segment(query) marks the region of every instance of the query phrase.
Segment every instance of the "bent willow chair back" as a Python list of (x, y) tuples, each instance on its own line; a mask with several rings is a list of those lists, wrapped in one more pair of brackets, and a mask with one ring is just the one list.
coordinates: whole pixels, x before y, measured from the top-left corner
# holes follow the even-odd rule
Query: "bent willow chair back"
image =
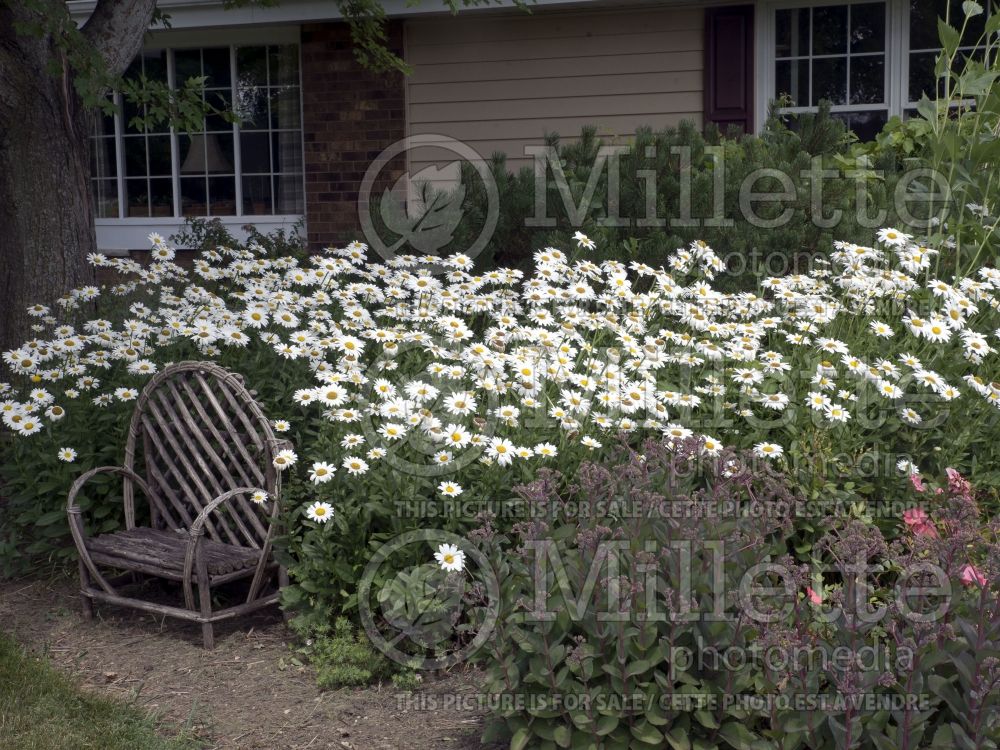
[[(272, 464), (276, 452), (290, 446), (277, 438), (262, 409), (240, 376), (210, 362), (183, 362), (169, 366), (151, 379), (139, 396), (129, 428), (123, 467), (99, 467), (80, 476), (71, 489), (68, 504), (71, 530), (80, 555), (81, 590), (86, 618), (92, 616), (93, 599), (200, 622), (206, 647), (213, 647), (212, 624), (277, 602), (280, 588), (288, 581), (284, 570), (271, 559), (271, 548), (280, 498), (280, 476)], [(97, 473), (114, 473), (122, 476), (125, 530), (88, 538), (76, 497), (89, 479)], [(171, 606), (124, 595), (118, 588), (142, 574), (181, 582), (185, 607)], [(212, 611), (212, 588), (241, 579), (249, 579), (245, 601), (225, 609)], [(141, 525), (137, 525), (136, 488), (145, 502)], [(125, 572), (115, 578), (104, 574), (105, 567)], [(272, 577), (277, 585), (266, 586)]]

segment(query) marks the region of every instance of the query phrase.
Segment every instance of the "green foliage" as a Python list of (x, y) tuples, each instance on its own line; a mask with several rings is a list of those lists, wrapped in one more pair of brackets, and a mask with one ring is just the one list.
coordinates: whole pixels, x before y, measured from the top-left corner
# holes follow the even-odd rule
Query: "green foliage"
[[(210, 251), (220, 247), (235, 247), (243, 244), (235, 238), (221, 219), (186, 218), (181, 229), (169, 238), (172, 244), (180, 248), (201, 251)], [(265, 233), (261, 232), (254, 224), (248, 224), (244, 226), (247, 236), (246, 244), (252, 244), (264, 249), (264, 257), (270, 258), (289, 257), (303, 259), (307, 255), (303, 218), (291, 230), (278, 229)]]
[(28, 653), (5, 635), (0, 634), (0, 746), (7, 750), (80, 750), (87, 748), (106, 750), (193, 750), (202, 744), (182, 738), (167, 738), (158, 732), (155, 722), (136, 707), (100, 697), (80, 689), (41, 658)]
[[(936, 747), (995, 748), (1000, 737), (1000, 670), (995, 656), (1000, 645), (1000, 613), (995, 590), (958, 582), (969, 563), (985, 560), (992, 581), (998, 548), (995, 530), (984, 531), (969, 485), (954, 474), (933, 517), (941, 535), (909, 535), (903, 543), (889, 547), (875, 526), (855, 520), (831, 519), (811, 570), (786, 553), (796, 496), (783, 477), (744, 454), (727, 451), (707, 461), (694, 441), (675, 451), (649, 440), (639, 452), (626, 452), (605, 464), (584, 465), (568, 482), (549, 472), (518, 491), (547, 518), (516, 527), (513, 545), (494, 537), (486, 549), (508, 566), (501, 582), (501, 617), (488, 648), (488, 694), (520, 698), (497, 703), (485, 740), (509, 739), (511, 748), (721, 748), (730, 750)], [(941, 599), (927, 593), (928, 579), (912, 572), (930, 564), (937, 565), (952, 588), (943, 617), (922, 619), (940, 605)], [(862, 576), (852, 566), (861, 560), (867, 566)]]
[(301, 620), (293, 620), (293, 627), (305, 645), (299, 648), (299, 653), (306, 657), (316, 672), (319, 686), (325, 689), (366, 685), (388, 679), (399, 689), (410, 689), (419, 683), (414, 672), (402, 670), (373, 647), (363, 632), (358, 631), (347, 618), (338, 617), (331, 623), (310, 625)]
[(981, 24), (982, 6), (974, 2), (964, 2), (962, 19), (939, 20), (938, 30), (943, 49), (934, 69), (939, 91), (924, 93), (913, 117), (892, 119), (874, 143), (856, 146), (858, 152), (885, 164), (930, 171), (906, 187), (913, 198), (931, 202), (939, 222), (927, 239), (932, 244), (953, 243), (955, 251), (939, 263), (939, 273), (960, 275), (995, 253), (1000, 216), (995, 196), (1000, 183), (1000, 94), (997, 33), (1000, 29), (1000, 14), (994, 12)]
[[(896, 174), (880, 175), (857, 166), (849, 157), (852, 138), (841, 121), (832, 117), (825, 105), (818, 114), (791, 116), (786, 123), (773, 116), (761, 136), (725, 136), (712, 126), (703, 133), (691, 122), (656, 132), (644, 127), (621, 149), (618, 210), (609, 214), (609, 167), (599, 159), (599, 148), (614, 144), (599, 137), (595, 128), (585, 128), (578, 141), (565, 145), (555, 133), (546, 137), (546, 144), (553, 149), (571, 195), (563, 195), (552, 165), (546, 167), (544, 184), (547, 226), (536, 225), (537, 186), (532, 166), (512, 174), (502, 153), (493, 156), (488, 165), (498, 188), (500, 213), (489, 251), (497, 264), (527, 267), (532, 253), (579, 229), (598, 243), (594, 261), (610, 258), (659, 265), (668, 253), (699, 239), (739, 260), (734, 283), (751, 287), (759, 275), (801, 270), (809, 259), (825, 253), (834, 239), (863, 241), (875, 227), (894, 223), (890, 205)], [(488, 211), (486, 192), (473, 166), (463, 164), (464, 217), (453, 242), (440, 251), (442, 255), (469, 249), (484, 225)], [(787, 192), (787, 201), (744, 201), (756, 217), (741, 209), (741, 192)], [(814, 222), (814, 202), (822, 209)], [(863, 212), (856, 210), (860, 190)]]

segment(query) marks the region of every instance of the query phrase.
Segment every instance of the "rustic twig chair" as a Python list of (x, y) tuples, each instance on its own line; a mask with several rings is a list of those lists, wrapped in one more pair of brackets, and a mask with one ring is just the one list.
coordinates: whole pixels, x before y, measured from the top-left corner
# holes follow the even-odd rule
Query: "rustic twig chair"
[[(276, 603), (287, 578), (286, 571), (271, 559), (272, 540), (279, 505), (280, 475), (272, 464), (274, 454), (290, 445), (276, 437), (268, 420), (240, 376), (210, 362), (182, 362), (166, 368), (151, 379), (137, 400), (126, 443), (124, 465), (95, 468), (79, 477), (71, 488), (67, 506), (71, 531), (78, 550), (84, 618), (93, 617), (93, 600), (97, 600), (201, 623), (205, 648), (213, 648), (213, 623)], [(123, 476), (125, 530), (87, 538), (77, 496), (86, 482), (97, 473), (115, 473)], [(135, 580), (139, 573), (182, 583), (185, 607), (167, 605), (123, 595), (117, 587)], [(253, 576), (244, 602), (214, 612), (212, 608), (212, 589), (218, 585)], [(141, 490), (149, 505), (149, 526), (136, 526), (135, 486)], [(267, 502), (258, 505), (251, 498), (258, 489), (267, 492)], [(141, 451), (145, 477), (136, 472), (137, 451)], [(101, 567), (124, 571), (113, 577), (103, 575)], [(193, 587), (199, 592), (196, 605)]]

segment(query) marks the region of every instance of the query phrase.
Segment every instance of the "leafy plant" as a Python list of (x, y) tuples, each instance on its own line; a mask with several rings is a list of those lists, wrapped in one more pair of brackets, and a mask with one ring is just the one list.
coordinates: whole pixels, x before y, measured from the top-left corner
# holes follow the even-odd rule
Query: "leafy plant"
[[(635, 260), (657, 266), (669, 253), (698, 239), (727, 252), (732, 263), (726, 282), (736, 288), (753, 288), (760, 275), (802, 270), (814, 258), (824, 256), (833, 238), (860, 240), (871, 232), (870, 218), (883, 210), (882, 225), (895, 223), (892, 197), (898, 175), (891, 169), (879, 176), (874, 170), (859, 168), (851, 151), (852, 136), (824, 103), (818, 113), (780, 117), (772, 115), (760, 136), (725, 135), (712, 125), (703, 132), (690, 121), (658, 132), (644, 127), (626, 142), (598, 137), (596, 128), (585, 128), (574, 143), (566, 143), (555, 133), (545, 138), (553, 153), (540, 184), (532, 166), (511, 173), (502, 154), (494, 155), (488, 165), (499, 195), (499, 219), (488, 251), (498, 264), (527, 268), (531, 254), (578, 229), (597, 241), (596, 259)], [(488, 219), (489, 205), (483, 181), (472, 165), (462, 164), (463, 218), (444, 254), (470, 248)], [(617, 191), (609, 194), (610, 169), (600, 152), (607, 146), (619, 147)], [(784, 201), (746, 202), (746, 190), (788, 194)], [(755, 216), (749, 219), (743, 205), (748, 203)], [(544, 198), (545, 216), (535, 216)], [(609, 200), (618, 207), (609, 215)]]
[[(753, 456), (727, 450), (707, 461), (697, 441), (671, 445), (651, 440), (604, 463), (587, 464), (572, 478), (546, 473), (517, 491), (546, 521), (527, 522), (514, 529), (516, 550), (493, 536), (485, 547), (509, 566), (502, 584), (502, 617), (488, 648), (488, 693), (511, 697), (499, 702), (485, 739), (509, 738), (511, 748), (840, 748), (995, 747), (1000, 735), (998, 708), (1000, 613), (995, 587), (1000, 561), (996, 523), (984, 530), (969, 484), (956, 474), (926, 526), (889, 546), (876, 526), (856, 520), (831, 519), (812, 566), (787, 555), (796, 497), (787, 480), (768, 467), (755, 467)], [(929, 584), (931, 569), (953, 588), (944, 616), (926, 619), (942, 601)], [(884, 607), (880, 619), (868, 616), (877, 604)]]

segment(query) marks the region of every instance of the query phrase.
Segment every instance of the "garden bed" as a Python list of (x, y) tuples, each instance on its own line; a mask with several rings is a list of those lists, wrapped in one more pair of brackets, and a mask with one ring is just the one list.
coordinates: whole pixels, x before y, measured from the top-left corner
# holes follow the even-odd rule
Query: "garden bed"
[[(425, 747), (478, 750), (482, 727), (479, 713), (437, 710), (431, 722), (426, 714), (399, 705), (401, 694), (391, 686), (321, 692), (310, 669), (291, 663), (295, 655), (289, 646), (290, 635), (276, 611), (220, 626), (216, 650), (204, 651), (197, 627), (130, 611), (101, 606), (93, 624), (81, 621), (76, 581), (65, 578), (46, 580), (34, 578), (0, 581), (0, 620), (4, 631), (35, 653), (49, 657), (54, 666), (73, 675), (85, 689), (117, 697), (162, 719), (165, 736), (186, 732), (204, 742), (206, 748), (251, 750), (353, 748), (398, 750)], [(473, 691), (479, 679), (476, 672), (443, 677), (424, 689), (437, 693)]]

